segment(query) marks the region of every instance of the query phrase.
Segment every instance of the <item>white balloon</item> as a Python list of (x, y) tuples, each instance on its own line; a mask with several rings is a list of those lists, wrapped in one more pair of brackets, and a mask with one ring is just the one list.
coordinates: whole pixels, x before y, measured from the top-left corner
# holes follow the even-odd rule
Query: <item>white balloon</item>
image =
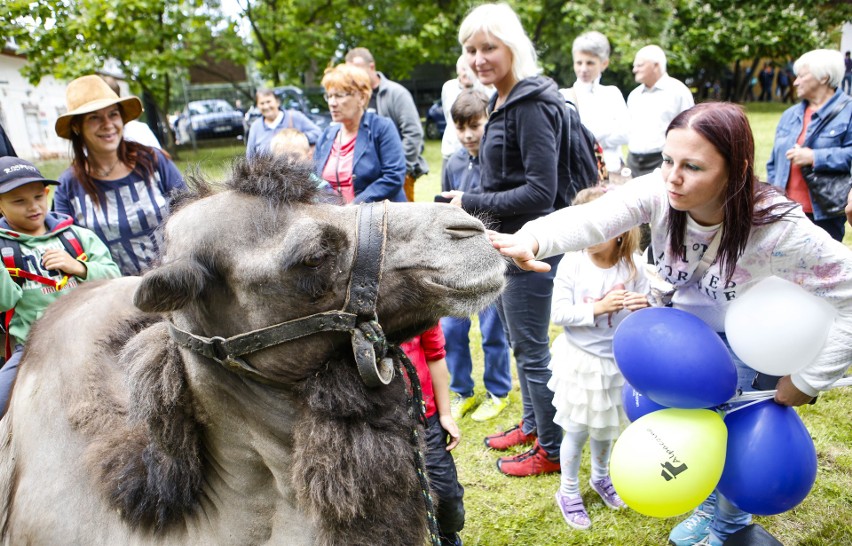
[(760, 372), (777, 376), (789, 375), (800, 370), (812, 362), (823, 347), (836, 313), (831, 305), (819, 298), (810, 294), (796, 284), (774, 276), (762, 281), (732, 302), (725, 317), (725, 332), (733, 352), (747, 365)]

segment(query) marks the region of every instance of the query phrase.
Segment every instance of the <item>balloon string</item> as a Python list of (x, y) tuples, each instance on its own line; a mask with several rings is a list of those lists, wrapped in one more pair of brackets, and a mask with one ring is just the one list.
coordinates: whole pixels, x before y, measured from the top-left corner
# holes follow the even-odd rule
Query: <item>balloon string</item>
[[(728, 415), (735, 412), (749, 407), (763, 402), (773, 397), (769, 396), (764, 398), (752, 401), (736, 407), (730, 408), (726, 407), (722, 410)], [(762, 392), (767, 392), (766, 390)]]
[[(732, 398), (719, 407), (728, 414), (775, 397), (777, 390), (767, 390), (763, 391), (753, 391), (742, 393)], [(825, 390), (829, 390), (852, 385), (852, 377), (846, 377), (837, 381)], [(732, 409), (727, 408), (732, 404), (742, 403), (740, 402), (750, 402)]]

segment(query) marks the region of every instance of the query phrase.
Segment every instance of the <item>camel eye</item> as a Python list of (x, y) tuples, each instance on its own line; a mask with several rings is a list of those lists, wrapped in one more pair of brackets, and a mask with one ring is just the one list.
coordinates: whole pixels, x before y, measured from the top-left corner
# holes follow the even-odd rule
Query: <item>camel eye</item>
[(310, 256), (306, 256), (302, 261), (302, 265), (309, 268), (314, 269), (318, 268), (323, 265), (326, 259), (326, 254), (315, 254)]

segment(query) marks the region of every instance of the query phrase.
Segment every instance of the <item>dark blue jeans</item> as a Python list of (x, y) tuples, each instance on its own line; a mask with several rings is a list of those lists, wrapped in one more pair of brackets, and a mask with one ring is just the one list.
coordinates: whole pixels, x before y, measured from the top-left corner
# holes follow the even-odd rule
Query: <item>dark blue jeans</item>
[[(483, 380), (486, 390), (493, 395), (502, 398), (506, 396), (511, 389), (512, 383), (510, 364), (509, 348), (504, 329), (495, 305), (490, 305), (478, 314), (484, 357), (484, 367)], [(446, 317), (440, 320), (445, 339), (446, 359), (451, 378), (450, 390), (467, 398), (474, 394), (474, 381), (472, 377), (472, 362), (469, 337), (471, 322), (469, 318)]]
[(2, 417), (7, 411), (18, 369), (18, 364), (21, 358), (23, 350), (23, 346), (19, 345), (15, 347), (13, 353), (0, 370), (0, 417)]
[[(710, 527), (710, 529), (716, 537), (724, 541), (733, 533), (750, 524), (752, 519), (751, 515), (735, 506), (719, 492), (714, 490), (703, 504), (703, 509), (714, 515)], [(744, 392), (750, 392), (755, 390), (752, 385), (757, 372), (746, 365), (732, 350), (725, 334), (720, 332), (719, 335), (726, 345), (731, 355), (737, 370), (738, 380), (737, 388)]]
[(457, 533), (464, 528), (465, 512), (463, 501), (464, 489), (458, 481), (456, 467), (451, 453), (446, 450), (448, 443), (448, 434), (440, 425), (439, 417), (437, 413), (427, 419), (425, 462), (428, 476), (437, 506), (436, 516), (440, 534), (442, 538), (442, 544), (454, 544)]
[(561, 255), (544, 260), (551, 265), (551, 271), (544, 273), (523, 271), (512, 265), (508, 278), (507, 288), (498, 301), (498, 309), (514, 354), (523, 402), (523, 432), (528, 434), (536, 430), (539, 443), (549, 456), (558, 457), (562, 438), (562, 428), (553, 421), (556, 411), (552, 403), (553, 393), (547, 386), (552, 372), (547, 368), (550, 361), (549, 332), (553, 281)]

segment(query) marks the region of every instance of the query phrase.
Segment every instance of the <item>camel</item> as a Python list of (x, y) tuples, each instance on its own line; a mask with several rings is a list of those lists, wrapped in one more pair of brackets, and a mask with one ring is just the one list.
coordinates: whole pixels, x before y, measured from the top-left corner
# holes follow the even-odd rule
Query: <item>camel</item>
[[(395, 350), (383, 350), (382, 333), (390, 346), (424, 330), (443, 316), (468, 316), (495, 299), (504, 286), (505, 262), (489, 244), (480, 221), (449, 205), (408, 203), (373, 205), (387, 238), (380, 253), (362, 261), (375, 270), (375, 318), (366, 334), (375, 374), (367, 383), (359, 373), (365, 361), (344, 310), (356, 300), (352, 269), (358, 254), (363, 207), (325, 204), (307, 167), (262, 157), (237, 163), (220, 191), (201, 180), (190, 181), (191, 191), (177, 198), (164, 230), (164, 250), (158, 265), (141, 277), (125, 277), (78, 288), (54, 304), (35, 325), (28, 340), (9, 410), (0, 423), (0, 535), (5, 544), (248, 544), (327, 545), (422, 544), (429, 537), (427, 492), (418, 476), (417, 422), (412, 415), (409, 378), (388, 363)], [(325, 331), (303, 331), (278, 344), (244, 343), (240, 335), (319, 315)]]

